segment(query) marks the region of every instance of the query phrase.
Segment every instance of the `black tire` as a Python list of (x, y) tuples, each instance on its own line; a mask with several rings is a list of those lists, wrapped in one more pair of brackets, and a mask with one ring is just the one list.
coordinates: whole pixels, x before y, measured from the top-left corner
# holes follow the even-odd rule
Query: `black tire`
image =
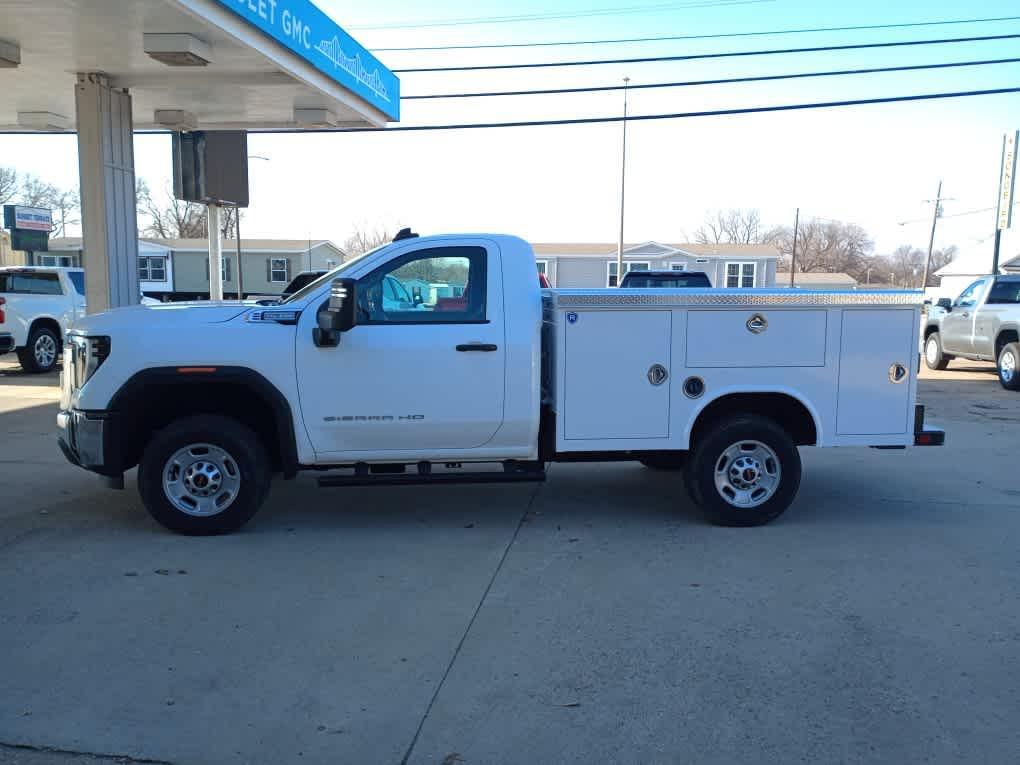
[[(270, 463), (261, 440), (250, 428), (231, 418), (214, 415), (196, 415), (177, 420), (156, 433), (145, 449), (138, 469), (138, 489), (146, 508), (155, 520), (168, 529), (185, 535), (213, 535), (229, 533), (239, 529), (253, 517), (268, 494), (272, 476)], [(175, 500), (168, 495), (164, 482), (164, 470), (175, 470), (168, 465), (174, 455), (190, 446), (197, 446), (196, 450), (183, 461), (193, 460), (189, 466), (177, 461), (178, 478), (169, 484), (183, 488), (205, 479), (205, 487), (219, 475), (224, 492), (214, 499), (208, 495), (195, 499), (196, 494), (183, 491), (183, 497)], [(202, 511), (197, 502), (216, 501), (220, 498), (227, 502), (224, 510), (214, 510), (215, 514), (201, 515), (192, 514), (183, 510), (181, 504), (194, 503), (192, 513)], [(185, 477), (189, 469), (212, 464), (206, 473), (213, 478)], [(205, 444), (220, 450), (227, 455), (219, 460), (216, 454), (207, 450), (202, 454)], [(236, 481), (236, 487), (232, 493), (226, 490), (231, 481)]]
[(674, 452), (647, 456), (639, 460), (641, 464), (650, 469), (664, 471), (675, 471), (684, 469), (687, 459), (687, 452)]
[(997, 360), (998, 379), (1003, 388), (1013, 391), (1020, 391), (1020, 343), (1014, 342), (1006, 344), (1001, 350)]
[(18, 350), (17, 355), (21, 366), (27, 372), (35, 374), (48, 373), (56, 367), (61, 351), (61, 341), (57, 333), (48, 327), (42, 326), (33, 329), (30, 333), (25, 347)]
[[(759, 526), (768, 523), (781, 515), (795, 499), (801, 479), (801, 461), (797, 446), (787, 432), (773, 420), (755, 415), (745, 414), (733, 416), (719, 422), (698, 438), (691, 451), (686, 474), (687, 489), (692, 499), (702, 510), (711, 523), (722, 526), (741, 527)], [(762, 503), (740, 508), (728, 501), (716, 484), (717, 469), (724, 466), (723, 477), (732, 476), (731, 470), (736, 469), (739, 481), (751, 475), (741, 470), (736, 460), (750, 460), (746, 470), (757, 471), (760, 480), (748, 484), (746, 490), (751, 501)], [(726, 452), (732, 449), (738, 449), (736, 459), (726, 459)], [(766, 449), (746, 450), (754, 442)], [(731, 484), (724, 488), (739, 497)], [(762, 501), (755, 497), (757, 491), (764, 491)], [(775, 482), (768, 488), (770, 474), (775, 476)]]
[(925, 364), (929, 369), (940, 371), (945, 370), (948, 366), (949, 361), (951, 357), (945, 354), (942, 347), (940, 333), (934, 331), (925, 339), (924, 354)]

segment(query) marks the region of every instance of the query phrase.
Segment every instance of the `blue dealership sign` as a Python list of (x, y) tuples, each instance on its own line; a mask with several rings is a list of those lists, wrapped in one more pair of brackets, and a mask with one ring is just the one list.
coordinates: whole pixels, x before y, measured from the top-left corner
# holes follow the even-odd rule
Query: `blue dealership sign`
[(398, 121), (400, 112), (400, 80), (322, 11), (307, 0), (216, 0), (223, 6), (229, 9), (314, 66), (319, 70), (372, 105), (393, 121)]

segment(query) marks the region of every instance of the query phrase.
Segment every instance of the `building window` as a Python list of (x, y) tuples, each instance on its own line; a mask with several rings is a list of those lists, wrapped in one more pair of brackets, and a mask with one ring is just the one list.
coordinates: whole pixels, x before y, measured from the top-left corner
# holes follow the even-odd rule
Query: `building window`
[[(624, 261), (624, 275), (631, 271), (646, 271), (650, 270), (650, 262), (646, 261)], [(617, 260), (610, 260), (607, 265), (607, 287), (616, 287), (618, 283), (617, 274)]]
[(287, 283), (290, 278), (290, 261), (286, 258), (272, 258), (267, 261), (269, 276), (269, 281), (275, 283)]
[[(221, 256), (220, 266), (221, 274), (221, 282), (225, 282), (230, 281), (232, 269), (231, 264), (231, 258), (225, 254)], [(206, 279), (209, 280), (209, 264), (207, 259), (205, 262), (205, 269)]]
[(726, 288), (755, 288), (756, 272), (757, 264), (753, 262), (731, 262), (726, 264)]
[(538, 273), (544, 275), (548, 277), (548, 261), (544, 260), (537, 260), (536, 262)]
[(50, 254), (46, 255), (36, 255), (36, 265), (44, 267), (56, 267), (67, 268), (77, 266), (76, 257), (69, 255), (57, 255)]
[(159, 257), (147, 256), (138, 258), (139, 279), (143, 281), (166, 281), (166, 257)]
[(672, 262), (670, 265), (670, 271), (687, 271), (687, 262)]

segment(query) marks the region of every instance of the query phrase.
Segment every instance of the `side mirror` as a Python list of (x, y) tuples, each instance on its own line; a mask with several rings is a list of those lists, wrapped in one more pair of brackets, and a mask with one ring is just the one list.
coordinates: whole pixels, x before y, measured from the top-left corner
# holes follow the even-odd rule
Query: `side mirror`
[(948, 311), (952, 311), (952, 300), (948, 298), (943, 297), (938, 300), (936, 304), (938, 307)]
[(357, 300), (355, 279), (340, 278), (332, 281), (330, 296), (327, 306), (320, 310), (317, 314), (317, 326), (313, 331), (313, 340), (318, 347), (336, 347), (339, 343), (341, 334), (351, 330), (356, 324), (356, 310)]

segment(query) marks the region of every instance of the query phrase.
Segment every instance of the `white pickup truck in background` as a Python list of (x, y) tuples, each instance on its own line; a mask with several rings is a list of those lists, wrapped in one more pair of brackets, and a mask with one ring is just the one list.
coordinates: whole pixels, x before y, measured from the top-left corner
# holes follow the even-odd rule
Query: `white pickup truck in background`
[[(248, 522), (265, 499), (275, 472), (289, 479), (302, 470), (323, 471), (320, 486), (543, 480), (548, 462), (628, 460), (685, 471), (686, 492), (714, 523), (742, 526), (763, 524), (779, 516), (795, 500), (801, 476), (800, 446), (868, 446), (894, 448), (944, 443), (944, 432), (924, 426), (923, 407), (915, 405), (921, 293), (672, 289), (541, 290), (530, 244), (509, 235), (466, 235), (420, 238), (403, 231), (395, 241), (345, 264), (273, 306), (229, 302), (125, 308), (85, 317), (74, 324), (65, 353), (58, 430), (67, 459), (123, 488), (125, 472), (138, 465), (138, 489), (150, 514), (168, 528), (191, 535), (229, 532)], [(410, 303), (386, 298), (395, 280), (413, 299)]]
[(85, 313), (84, 270), (72, 268), (17, 267), (2, 267), (0, 271), (0, 354), (15, 351), (24, 371), (35, 373), (49, 372), (56, 366), (68, 327)]

